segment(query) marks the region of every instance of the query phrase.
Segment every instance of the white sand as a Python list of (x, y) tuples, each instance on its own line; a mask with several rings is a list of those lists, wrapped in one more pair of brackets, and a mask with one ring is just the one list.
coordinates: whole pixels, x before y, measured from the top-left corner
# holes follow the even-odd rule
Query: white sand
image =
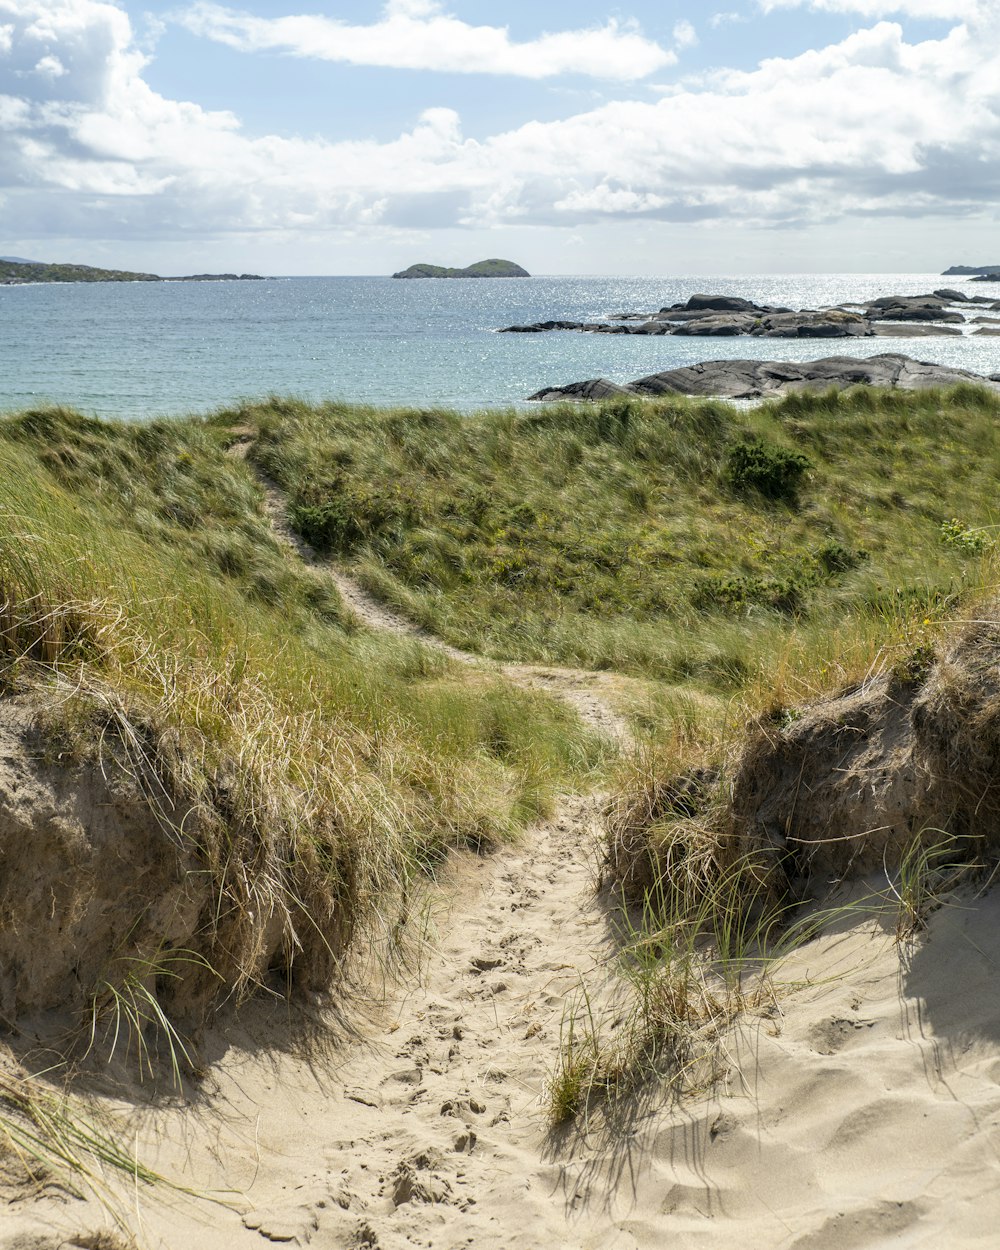
[[(306, 1059), (261, 1049), (263, 1008), (244, 1033), (206, 1039), (206, 1053), (217, 1058), (197, 1104), (130, 1116), (129, 1136), (143, 1158), (200, 1189), (229, 1190), (230, 1207), (140, 1195), (141, 1244), (152, 1250), (250, 1250), (266, 1240), (319, 1247), (492, 1247), (501, 1248), (792, 1247), (803, 1250), (891, 1247), (994, 1247), (1000, 1242), (1000, 1015), (995, 987), (1000, 951), (1000, 896), (938, 912), (904, 970), (891, 939), (867, 925), (811, 943), (781, 975), (805, 983), (782, 994), (780, 1015), (749, 1022), (732, 1034), (728, 1082), (710, 1098), (673, 1108), (646, 1108), (626, 1135), (608, 1134), (594, 1117), (591, 1134), (547, 1135), (543, 1097), (566, 1006), (584, 976), (599, 1001), (609, 949), (604, 914), (592, 888), (583, 832), (594, 825), (586, 801), (576, 799), (561, 817), (526, 840), (523, 849), (482, 862), (466, 856), (455, 869), (453, 895), (420, 985), (370, 1010), (361, 1034)], [(2, 1233), (94, 1229), (104, 1219), (98, 1208), (44, 1197), (7, 1208)]]

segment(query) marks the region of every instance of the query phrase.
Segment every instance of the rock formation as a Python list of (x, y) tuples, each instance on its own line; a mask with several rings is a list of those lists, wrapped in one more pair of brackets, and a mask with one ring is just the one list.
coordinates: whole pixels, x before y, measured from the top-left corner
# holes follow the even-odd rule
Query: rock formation
[(957, 291), (942, 289), (926, 295), (882, 297), (865, 303), (814, 310), (763, 306), (738, 297), (696, 294), (682, 304), (675, 304), (650, 313), (623, 313), (598, 324), (558, 320), (506, 327), (503, 333), (532, 333), (559, 330), (621, 335), (669, 335), (691, 337), (843, 338), (872, 337), (916, 337), (960, 335), (965, 316), (953, 308), (956, 303), (986, 305), (991, 309), (1000, 308), (1000, 303), (986, 297), (969, 297)]
[(901, 354), (887, 353), (864, 359), (847, 356), (834, 356), (807, 362), (780, 362), (739, 359), (710, 361), (650, 375), (623, 386), (602, 377), (540, 390), (528, 399), (543, 402), (603, 399), (618, 395), (655, 396), (675, 394), (736, 399), (762, 399), (803, 391), (820, 392), (860, 385), (916, 390), (970, 383), (983, 385), (1000, 392), (1000, 374), (987, 377), (968, 371), (916, 360)]

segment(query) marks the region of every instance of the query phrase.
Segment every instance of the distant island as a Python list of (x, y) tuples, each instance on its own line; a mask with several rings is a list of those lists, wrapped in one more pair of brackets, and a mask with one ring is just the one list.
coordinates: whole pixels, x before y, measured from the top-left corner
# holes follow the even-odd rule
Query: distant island
[(463, 269), (445, 267), (429, 264), (416, 264), (403, 271), (395, 273), (391, 277), (398, 279), (433, 278), (525, 278), (531, 276), (524, 268), (508, 260), (493, 258), (475, 263)]
[(943, 272), (943, 276), (964, 276), (993, 274), (1000, 273), (1000, 263), (994, 265), (980, 266), (969, 266), (959, 265), (953, 266)]
[(9, 285), (44, 283), (141, 282), (252, 280), (264, 280), (259, 274), (202, 274), (180, 277), (164, 278), (157, 274), (105, 269), (79, 264), (61, 264), (0, 259), (0, 284)]

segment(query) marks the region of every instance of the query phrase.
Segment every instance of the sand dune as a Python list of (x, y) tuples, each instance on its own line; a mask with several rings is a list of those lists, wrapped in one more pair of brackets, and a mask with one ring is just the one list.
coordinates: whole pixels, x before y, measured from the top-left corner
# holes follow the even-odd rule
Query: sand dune
[[(491, 858), (459, 856), (427, 897), (423, 941), (413, 968), (383, 987), (369, 967), (340, 1012), (287, 1019), (281, 1003), (261, 1001), (197, 1041), (203, 1077), (181, 1096), (150, 1104), (139, 1087), (129, 1101), (96, 1095), (95, 1106), (140, 1158), (198, 1194), (188, 1195), (107, 1178), (107, 1198), (135, 1227), (146, 1250), (253, 1250), (265, 1243), (362, 1250), (457, 1250), (688, 1250), (876, 1250), (881, 1247), (994, 1247), (1000, 1226), (1000, 1012), (995, 991), (1000, 954), (1000, 894), (970, 897), (940, 909), (912, 944), (897, 946), (892, 925), (859, 911), (799, 950), (774, 972), (776, 995), (766, 1008), (734, 1025), (725, 1041), (719, 1081), (710, 1091), (670, 1104), (648, 1088), (609, 1118), (597, 1106), (582, 1122), (555, 1133), (547, 1122), (546, 1092), (567, 1020), (588, 1001), (598, 1018), (614, 1008), (622, 986), (615, 970), (614, 907), (595, 885), (601, 797), (566, 795), (555, 817)], [(31, 1186), (0, 1165), (1, 1250), (49, 1250), (72, 1245), (113, 1250), (107, 1209), (44, 1185)], [(517, 680), (547, 686), (574, 703), (595, 727), (620, 738), (628, 731), (607, 700), (609, 679), (569, 671), (505, 668)], [(380, 607), (376, 628), (409, 628)], [(354, 609), (363, 617), (369, 600), (352, 589)]]
[[(205, 1052), (217, 1059), (197, 1101), (129, 1115), (128, 1135), (146, 1160), (201, 1190), (228, 1191), (221, 1206), (182, 1198), (142, 1197), (142, 1244), (153, 1250), (251, 1248), (267, 1241), (319, 1247), (502, 1247), (517, 1248), (789, 1247), (795, 1250), (994, 1246), (1000, 1213), (1000, 1017), (995, 1004), (995, 976), (1000, 956), (1000, 899), (992, 896), (941, 909), (903, 959), (890, 934), (869, 921), (811, 942), (778, 971), (777, 1010), (736, 1026), (727, 1044), (726, 1080), (711, 1096), (664, 1108), (638, 1101), (632, 1122), (609, 1127), (597, 1113), (586, 1126), (555, 1137), (546, 1128), (544, 1094), (566, 1008), (585, 979), (596, 1004), (614, 988), (604, 904), (593, 888), (585, 838), (594, 832), (594, 804), (578, 799), (515, 851), (485, 862), (466, 857), (435, 900), (435, 926), (420, 983), (391, 991), (385, 1002), (356, 1012), (359, 1034), (302, 1058), (273, 1047), (275, 1025), (253, 1020), (205, 1039)], [(44, 1195), (8, 1206), (2, 1244), (19, 1250), (61, 1244), (63, 1234), (101, 1226), (100, 1209)]]

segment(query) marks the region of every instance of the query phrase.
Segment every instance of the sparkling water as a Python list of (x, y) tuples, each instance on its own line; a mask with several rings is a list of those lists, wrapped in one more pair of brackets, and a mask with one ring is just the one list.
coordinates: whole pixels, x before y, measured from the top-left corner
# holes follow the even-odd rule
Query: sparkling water
[(1, 341), (0, 410), (59, 403), (104, 416), (146, 417), (206, 411), (242, 398), (278, 394), (312, 399), (336, 398), (379, 405), (449, 406), (463, 409), (519, 403), (540, 387), (600, 376), (623, 381), (697, 361), (734, 357), (801, 361), (832, 354), (867, 356), (889, 351), (985, 373), (1000, 372), (1000, 338), (972, 336), (932, 338), (805, 340), (623, 336), (600, 336), (568, 332), (522, 335), (496, 334), (501, 327), (550, 319), (592, 321), (627, 312), (653, 311), (699, 292), (737, 295), (764, 304), (815, 308), (890, 294), (919, 294), (947, 286), (1000, 299), (1000, 286), (926, 274), (842, 274), (679, 278), (547, 278), (478, 280), (394, 280), (386, 278), (291, 278), (259, 282), (92, 284), (0, 286)]

